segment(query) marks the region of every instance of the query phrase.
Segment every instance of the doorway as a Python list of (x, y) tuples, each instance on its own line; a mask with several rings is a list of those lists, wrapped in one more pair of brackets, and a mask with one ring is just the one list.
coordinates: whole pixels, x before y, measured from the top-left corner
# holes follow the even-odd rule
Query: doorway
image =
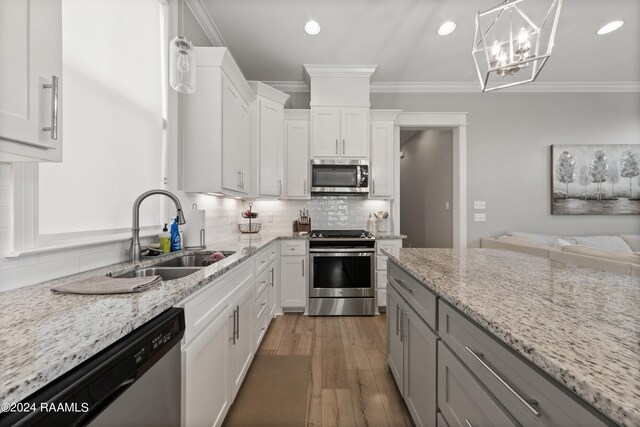
[(440, 128), (424, 129), (406, 129), (400, 128), (400, 232), (408, 237), (404, 243), (404, 247), (453, 248), (453, 212), (452, 208), (453, 192), (453, 130)]

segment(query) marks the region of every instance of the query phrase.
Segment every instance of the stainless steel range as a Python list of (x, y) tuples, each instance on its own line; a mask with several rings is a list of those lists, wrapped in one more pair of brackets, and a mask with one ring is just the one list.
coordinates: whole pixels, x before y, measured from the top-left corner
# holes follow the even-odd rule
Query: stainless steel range
[(312, 230), (310, 237), (310, 264), (309, 315), (315, 316), (332, 315), (374, 315), (376, 310), (374, 277), (375, 271), (375, 239), (373, 235), (364, 230)]

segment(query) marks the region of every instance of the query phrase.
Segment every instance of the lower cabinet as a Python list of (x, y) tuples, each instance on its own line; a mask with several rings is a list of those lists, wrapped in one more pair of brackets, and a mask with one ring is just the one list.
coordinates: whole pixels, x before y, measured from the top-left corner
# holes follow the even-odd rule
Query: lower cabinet
[(392, 285), (387, 288), (388, 344), (388, 364), (404, 399), (414, 422), (418, 426), (436, 426), (437, 404), (436, 398), (437, 358), (437, 349), (438, 337), (401, 296)]
[(182, 397), (182, 426), (208, 426), (221, 425), (232, 401), (230, 384), (228, 380), (230, 359), (230, 341), (233, 328), (226, 310), (221, 314), (206, 327), (199, 336), (182, 349), (182, 380), (183, 384)]
[(519, 425), (493, 398), (468, 370), (441, 341), (438, 345), (438, 405), (449, 425), (465, 427), (491, 426), (498, 427)]
[(254, 355), (253, 334), (254, 329), (253, 314), (253, 286), (248, 286), (240, 295), (232, 306), (232, 311), (229, 315), (230, 319), (233, 324), (231, 330), (232, 336), (230, 340), (230, 353), (231, 363), (230, 363), (232, 383), (231, 395), (233, 400), (236, 395), (248, 370)]
[(302, 240), (284, 240), (281, 242), (280, 275), (280, 304), (282, 308), (295, 309), (304, 309), (306, 306), (306, 292), (308, 280), (308, 269), (307, 242)]

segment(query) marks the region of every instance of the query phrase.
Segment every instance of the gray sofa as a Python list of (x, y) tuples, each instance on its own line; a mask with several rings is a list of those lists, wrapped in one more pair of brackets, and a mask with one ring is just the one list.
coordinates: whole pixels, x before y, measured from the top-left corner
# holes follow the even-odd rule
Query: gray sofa
[(620, 274), (640, 277), (640, 235), (571, 236), (561, 236), (519, 232), (512, 232), (495, 238), (481, 238), (481, 248), (506, 249), (543, 257), (558, 261)]

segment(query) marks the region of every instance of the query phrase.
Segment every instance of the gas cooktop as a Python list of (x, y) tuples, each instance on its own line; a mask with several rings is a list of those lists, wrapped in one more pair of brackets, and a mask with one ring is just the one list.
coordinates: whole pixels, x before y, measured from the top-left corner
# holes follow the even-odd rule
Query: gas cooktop
[(369, 232), (365, 230), (312, 230), (310, 236), (311, 239), (374, 239), (375, 237)]

